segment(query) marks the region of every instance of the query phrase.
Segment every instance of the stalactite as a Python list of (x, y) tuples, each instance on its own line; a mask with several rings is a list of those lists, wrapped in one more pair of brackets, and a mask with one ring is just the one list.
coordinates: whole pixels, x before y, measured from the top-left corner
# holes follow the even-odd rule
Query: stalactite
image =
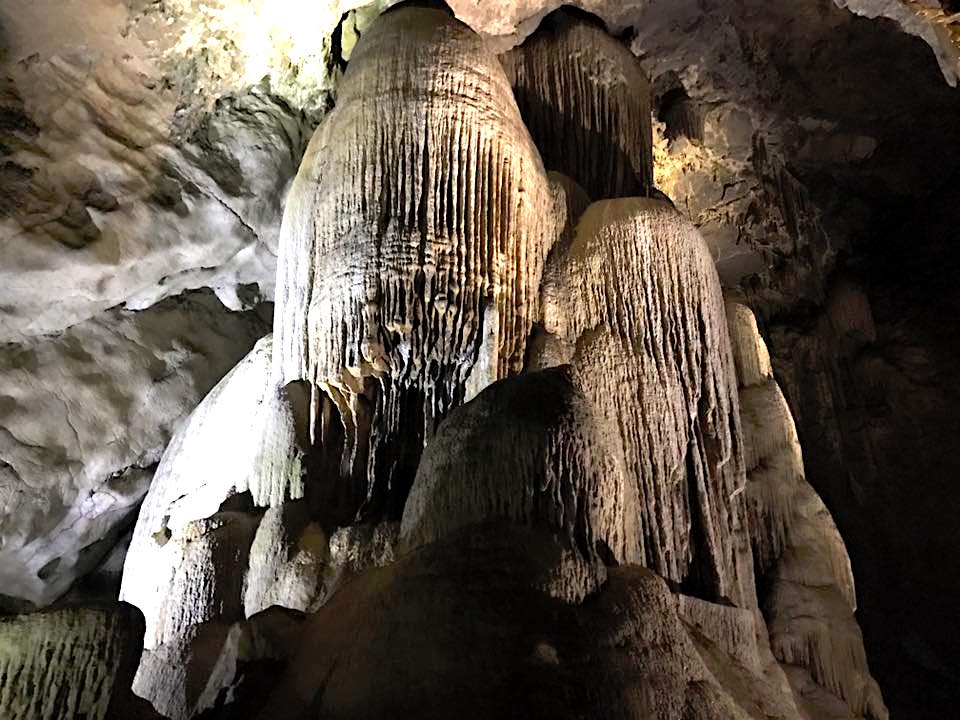
[(652, 139), (649, 82), (635, 55), (601, 27), (565, 10), (560, 10), (547, 17), (537, 31), (521, 46), (503, 55), (502, 63), (512, 82), (519, 107), (548, 168), (568, 175), (582, 186), (593, 199), (646, 195), (652, 183)]
[[(424, 441), (438, 420), (478, 388), (472, 373), (478, 369), (493, 379), (521, 369), (528, 332), (538, 313), (538, 289), (543, 263), (563, 216), (558, 192), (550, 186), (535, 148), (517, 110), (508, 81), (480, 37), (441, 11), (404, 7), (384, 15), (359, 41), (340, 86), (337, 105), (314, 135), (288, 200), (281, 233), (277, 294), (275, 371), (280, 384), (304, 379), (336, 398), (350, 439), (344, 455), (356, 456), (359, 443), (369, 448), (366, 477), (370, 506), (385, 506), (387, 514), (398, 514)], [(353, 428), (348, 399), (362, 393), (366, 379), (374, 379), (373, 420), (368, 436)]]
[(719, 283), (708, 251), (700, 235), (665, 202), (634, 198), (593, 203), (580, 220), (572, 243), (552, 253), (543, 291), (545, 330), (567, 343), (578, 381), (622, 453), (629, 487), (639, 507), (639, 534), (626, 554), (666, 577), (712, 599), (724, 598), (748, 606), (752, 604), (752, 572), (742, 558), (745, 533), (741, 492), (745, 481), (739, 424), (735, 377)]

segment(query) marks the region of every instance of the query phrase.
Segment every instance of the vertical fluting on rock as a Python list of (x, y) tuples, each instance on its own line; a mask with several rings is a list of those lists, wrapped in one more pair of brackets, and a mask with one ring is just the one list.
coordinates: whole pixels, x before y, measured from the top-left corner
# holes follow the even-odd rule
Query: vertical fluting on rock
[(745, 483), (734, 369), (719, 282), (708, 251), (698, 232), (665, 202), (640, 198), (594, 202), (580, 220), (571, 244), (556, 248), (549, 261), (543, 291), (545, 329), (565, 344), (579, 384), (597, 408), (597, 413), (622, 452), (628, 484), (639, 509), (639, 530), (630, 555), (691, 593), (748, 606), (752, 605), (752, 570), (742, 560), (746, 533), (741, 492)]
[[(819, 687), (842, 700), (855, 717), (887, 718), (881, 693), (869, 670), (863, 640), (854, 615), (856, 600), (853, 576), (845, 545), (827, 508), (805, 478), (802, 455), (792, 415), (773, 374), (768, 352), (752, 312), (738, 303), (728, 302), (726, 308), (740, 390), (740, 406), (747, 471), (746, 493), (751, 539), (756, 566), (764, 577), (761, 605), (768, 627), (772, 651), (781, 664), (805, 669)], [(824, 699), (797, 690), (818, 716)], [(795, 689), (805, 682), (795, 669), (786, 674)]]
[(501, 61), (513, 85), (518, 105), (548, 169), (564, 173), (580, 184), (593, 199), (646, 195), (652, 183), (652, 138), (649, 82), (636, 57), (622, 44), (596, 23), (564, 9), (551, 14), (525, 43), (503, 55)]
[(122, 604), (109, 608), (66, 609), (0, 619), (0, 715), (6, 720), (60, 720), (64, 718), (85, 718), (92, 720), (124, 716), (120, 706), (121, 696), (126, 695), (139, 651), (138, 646), (142, 623), (135, 609)]
[(320, 405), (317, 392), (324, 391), (338, 408), (346, 439), (343, 463), (364, 481), (370, 514), (398, 514), (425, 438), (439, 419), (485, 383), (521, 368), (527, 335), (538, 314), (538, 290), (543, 263), (563, 214), (520, 115), (502, 67), (477, 35), (441, 11), (406, 7), (385, 14), (359, 41), (340, 87), (337, 105), (314, 135), (288, 200), (281, 233), (275, 332), (275, 372), (280, 385), (306, 379), (314, 389), (314, 413)]

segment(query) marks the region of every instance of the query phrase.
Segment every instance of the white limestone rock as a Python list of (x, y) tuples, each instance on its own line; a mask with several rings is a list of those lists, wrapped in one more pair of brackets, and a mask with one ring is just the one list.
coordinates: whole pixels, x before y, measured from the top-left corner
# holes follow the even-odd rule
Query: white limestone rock
[(289, 502), (282, 505), (268, 508), (260, 521), (251, 547), (243, 594), (244, 615), (248, 618), (275, 605), (306, 612), (321, 604), (329, 591), (324, 582), (324, 571), (330, 560), (331, 548), (326, 536), (319, 524), (311, 522), (303, 503)]
[[(125, 564), (120, 597), (142, 609), (146, 620), (146, 649), (184, 637), (192, 626), (209, 620), (203, 607), (229, 602), (242, 609), (242, 573), (257, 521), (242, 538), (244, 562), (223, 567), (217, 557), (189, 556), (188, 549), (221, 526), (207, 526), (228, 501), (249, 491), (254, 504), (276, 502), (302, 496), (300, 453), (292, 418), (279, 422), (287, 406), (270, 380), (272, 338), (267, 336), (204, 398), (167, 447), (140, 511)], [(200, 604), (178, 594), (177, 578), (188, 577), (199, 593), (212, 582), (211, 596)], [(240, 586), (226, 589), (217, 586), (214, 579), (224, 572), (239, 576)], [(245, 515), (260, 520), (249, 506)], [(278, 484), (264, 487), (264, 480)]]
[[(143, 655), (133, 683), (133, 692), (148, 701), (165, 717), (181, 720), (195, 716), (203, 677), (230, 624), (243, 619), (243, 591), (244, 575), (259, 517), (247, 512), (225, 511), (204, 519), (190, 522), (177, 530), (163, 545), (169, 548), (166, 557), (150, 558), (133, 545), (128, 553), (121, 596), (135, 600), (145, 612), (146, 630)], [(153, 562), (146, 570), (155, 574), (158, 581), (166, 581), (166, 586), (158, 586), (150, 604), (145, 603), (143, 597), (129, 591), (132, 574), (128, 571), (136, 562)]]
[(281, 233), (277, 296), (275, 369), (280, 384), (304, 380), (314, 387), (314, 415), (319, 411), (318, 391), (326, 392), (336, 405), (347, 437), (343, 454), (348, 476), (363, 485), (370, 515), (398, 516), (424, 439), (439, 419), (486, 383), (521, 368), (529, 329), (538, 315), (538, 288), (544, 260), (563, 220), (559, 191), (549, 184), (538, 154), (521, 119), (503, 69), (480, 37), (442, 11), (403, 6), (384, 15), (361, 37), (339, 88), (337, 105), (313, 137), (287, 203)]
[(72, 327), (58, 336), (38, 337), (0, 347), (0, 593), (45, 606), (66, 591), (74, 579), (96, 565), (145, 494), (154, 466), (181, 420), (263, 332), (264, 322), (254, 313), (230, 313), (210, 294), (190, 294), (137, 313), (115, 309)]
[(177, 113), (180, 88), (164, 77), (156, 59), (165, 40), (147, 40), (131, 29), (126, 6), (115, 3), (64, 3), (53, 0), (13, 0), (0, 7), (0, 22), (11, 45), (0, 62), (3, 98), (13, 120), (1, 129), (5, 194), (0, 213), (0, 342), (59, 331), (122, 303), (139, 310), (186, 289), (210, 287), (234, 310), (272, 295), (280, 217), (285, 191), (295, 172), (305, 144), (304, 127), (294, 112), (259, 89), (223, 100), (193, 128), (180, 129)]
[(599, 425), (622, 454), (627, 486), (639, 508), (638, 533), (626, 550), (626, 558), (639, 561), (673, 582), (687, 585), (706, 597), (725, 598), (745, 608), (755, 605), (752, 571), (745, 559), (746, 531), (742, 491), (745, 480), (734, 369), (721, 292), (713, 264), (700, 235), (667, 202), (640, 198), (595, 202), (580, 219), (572, 243), (557, 248), (551, 256), (543, 288), (544, 328), (566, 345), (578, 385), (594, 405)]
[(879, 688), (869, 672), (862, 636), (855, 617), (856, 595), (849, 557), (833, 519), (816, 492), (805, 480), (802, 455), (792, 415), (773, 375), (767, 350), (750, 309), (731, 301), (726, 304), (740, 386), (740, 406), (747, 468), (747, 495), (751, 538), (757, 567), (763, 574), (765, 593), (761, 600), (774, 656), (783, 664), (800, 705), (817, 717), (846, 717), (887, 718), (887, 712)]

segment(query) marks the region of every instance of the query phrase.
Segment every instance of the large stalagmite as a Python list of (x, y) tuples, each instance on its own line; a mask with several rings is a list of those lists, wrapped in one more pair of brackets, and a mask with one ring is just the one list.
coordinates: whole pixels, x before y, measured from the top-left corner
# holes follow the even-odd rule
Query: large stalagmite
[(635, 198), (593, 203), (580, 219), (572, 243), (558, 247), (551, 257), (544, 282), (544, 326), (553, 337), (551, 355), (572, 363), (582, 387), (622, 449), (627, 479), (639, 505), (639, 534), (629, 555), (696, 595), (729, 600), (741, 606), (753, 606), (752, 572), (745, 558), (747, 544), (742, 492), (745, 482), (734, 371), (720, 287), (712, 261), (699, 233), (665, 202)]
[[(497, 60), (477, 35), (442, 11), (405, 7), (387, 13), (367, 32), (353, 52), (334, 108), (312, 140), (288, 200), (281, 234), (275, 331), (275, 370), (279, 384), (305, 380), (314, 386), (314, 411), (319, 413), (318, 391), (326, 393), (338, 409), (345, 436), (343, 471), (362, 486), (343, 491), (368, 502), (366, 515), (399, 515), (425, 437), (449, 410), (493, 380), (521, 368), (528, 332), (538, 313), (538, 291), (543, 263), (563, 213), (515, 104), (510, 85)], [(330, 415), (317, 422), (317, 440), (330, 437)]]
[(523, 45), (503, 55), (502, 64), (511, 80), (521, 113), (542, 155), (546, 168), (567, 174), (581, 185), (593, 199), (646, 195), (653, 182), (652, 140), (650, 105), (651, 93), (650, 85), (637, 57), (602, 28), (596, 19), (587, 19), (565, 7), (548, 16), (537, 30)]
[[(371, 25), (349, 10), (332, 54), (350, 58), (335, 106), (315, 133), (286, 204), (278, 260), (275, 336), (263, 338), (187, 417), (161, 459), (130, 541), (119, 594), (143, 611), (68, 610), (0, 620), (0, 715), (13, 717), (190, 718), (443, 717), (655, 718), (786, 720), (886, 720), (886, 708), (869, 670), (859, 629), (850, 559), (827, 509), (805, 479), (797, 433), (750, 311), (724, 301), (713, 259), (698, 230), (652, 187), (649, 83), (637, 57), (580, 12), (564, 9), (549, 15), (529, 41), (497, 59), (483, 38), (440, 10), (406, 6), (390, 10)], [(835, 297), (834, 324), (869, 330), (842, 294)], [(15, 437), (22, 468), (35, 448)], [(64, 342), (63, 353), (83, 358), (85, 351)]]

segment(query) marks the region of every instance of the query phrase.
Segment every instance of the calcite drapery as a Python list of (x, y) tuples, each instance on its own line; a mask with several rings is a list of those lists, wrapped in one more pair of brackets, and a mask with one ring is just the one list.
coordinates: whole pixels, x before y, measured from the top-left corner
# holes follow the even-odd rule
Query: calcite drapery
[(367, 498), (398, 517), (424, 439), (438, 418), (489, 382), (521, 368), (527, 334), (538, 313), (538, 289), (542, 267), (562, 211), (515, 104), (509, 84), (496, 59), (476, 34), (441, 11), (405, 6), (387, 14), (365, 34), (352, 54), (334, 109), (314, 135), (290, 195), (281, 231), (275, 335), (275, 370), (279, 384), (305, 380), (328, 393), (338, 407), (347, 438), (345, 458), (368, 483)]
[(653, 182), (652, 139), (650, 106), (651, 88), (638, 58), (594, 21), (586, 20), (565, 8), (551, 14), (525, 43), (502, 56), (502, 64), (513, 85), (520, 111), (542, 155), (546, 168), (564, 173), (580, 184), (593, 199), (646, 195)]
[(565, 347), (558, 352), (573, 364), (578, 381), (617, 445), (622, 448), (626, 474), (639, 511), (640, 533), (626, 555), (698, 594), (730, 600), (741, 606), (752, 606), (752, 572), (743, 557), (747, 540), (741, 493), (745, 483), (734, 369), (719, 283), (709, 253), (696, 230), (665, 202), (640, 198), (594, 202), (581, 217), (572, 242), (552, 253), (544, 284), (544, 326)]

